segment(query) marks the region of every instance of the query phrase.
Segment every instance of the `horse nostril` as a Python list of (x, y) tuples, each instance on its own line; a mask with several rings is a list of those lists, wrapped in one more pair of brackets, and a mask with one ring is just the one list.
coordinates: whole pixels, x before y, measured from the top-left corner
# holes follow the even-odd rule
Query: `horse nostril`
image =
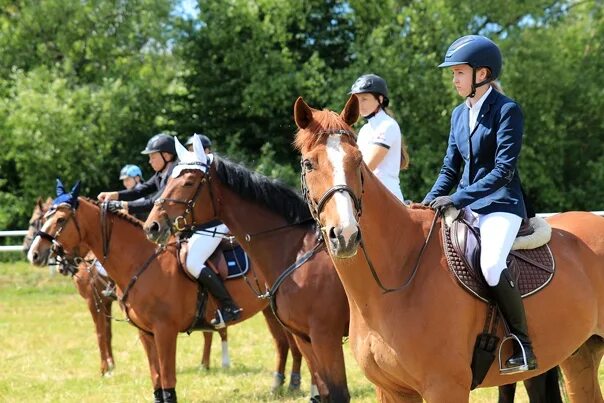
[(33, 260), (34, 262), (37, 261), (39, 256), (37, 252), (33, 252), (32, 255)]
[(331, 227), (328, 232), (329, 239), (333, 241), (336, 241), (340, 235), (341, 234), (341, 230), (339, 230), (335, 227)]
[(155, 233), (159, 232), (160, 228), (160, 224), (156, 221), (153, 221), (148, 229), (149, 233)]

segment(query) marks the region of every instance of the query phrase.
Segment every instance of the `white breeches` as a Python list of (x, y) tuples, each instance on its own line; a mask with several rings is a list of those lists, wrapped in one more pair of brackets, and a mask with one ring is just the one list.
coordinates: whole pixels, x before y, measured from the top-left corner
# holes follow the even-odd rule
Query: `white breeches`
[(501, 273), (507, 266), (506, 259), (511, 249), (521, 224), (522, 218), (514, 214), (502, 212), (496, 212), (485, 215), (478, 214), (478, 225), (480, 230), (481, 240), (481, 252), (480, 261), (482, 272), (487, 282), (491, 286), (496, 286), (499, 282)]
[[(227, 225), (221, 224), (217, 226), (209, 228), (200, 233), (195, 233), (188, 239), (188, 254), (186, 260), (186, 265), (189, 272), (197, 278), (205, 266), (205, 262), (216, 249), (225, 235), (222, 234), (228, 233)], [(211, 231), (216, 231), (218, 234), (212, 234)]]

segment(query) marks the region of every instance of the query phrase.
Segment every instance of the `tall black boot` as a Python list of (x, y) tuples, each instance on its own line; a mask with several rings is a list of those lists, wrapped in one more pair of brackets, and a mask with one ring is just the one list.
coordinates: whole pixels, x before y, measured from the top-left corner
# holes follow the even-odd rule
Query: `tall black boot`
[(526, 368), (522, 348), (514, 339), (513, 344), (513, 355), (505, 362), (505, 368), (511, 370), (507, 373), (523, 372), (522, 371), (537, 369), (537, 361), (532, 349), (532, 345), (528, 335), (528, 330), (523, 302), (519, 291), (508, 270), (509, 269), (503, 269), (499, 282), (495, 287), (491, 287), (492, 294), (502, 314), (507, 322), (511, 332), (519, 339), (526, 355)]
[(227, 322), (235, 321), (239, 318), (241, 310), (234, 302), (222, 281), (209, 267), (205, 267), (201, 272), (197, 281), (208, 289), (208, 290), (217, 300), (219, 304), (219, 309), (216, 314), (216, 317), (209, 323), (217, 329), (225, 328)]

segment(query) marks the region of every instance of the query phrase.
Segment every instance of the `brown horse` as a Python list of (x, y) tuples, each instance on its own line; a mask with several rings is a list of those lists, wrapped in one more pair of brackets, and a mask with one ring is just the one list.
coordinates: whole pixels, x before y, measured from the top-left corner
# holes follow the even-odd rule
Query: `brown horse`
[[(71, 275), (79, 295), (85, 300), (94, 323), (101, 360), (100, 367), (102, 376), (111, 375), (115, 365), (112, 349), (112, 342), (111, 309), (114, 298), (103, 293), (110, 279), (100, 274), (94, 264), (95, 256), (90, 252), (82, 259), (78, 259), (78, 263), (72, 262), (63, 262), (60, 266), (59, 272), (64, 275)], [(49, 196), (45, 202), (41, 198), (37, 198), (29, 223), (28, 232), (24, 238), (23, 247), (23, 252), (27, 255), (33, 241), (44, 222), (44, 216), (52, 204), (52, 200)], [(204, 342), (201, 364), (202, 368), (209, 369), (213, 332), (203, 332)], [(218, 331), (222, 344), (222, 367), (227, 369), (230, 365), (230, 359), (228, 353), (228, 337), (226, 328)], [(278, 345), (283, 346), (283, 340)], [(288, 350), (288, 343), (284, 347)], [(285, 363), (278, 363), (284, 367)]]
[[(146, 239), (141, 222), (128, 215), (119, 213), (107, 213), (112, 229), (105, 239), (99, 230), (103, 224), (99, 205), (91, 200), (77, 197), (77, 189), (62, 197), (68, 201), (57, 205), (48, 213), (40, 235), (34, 241), (28, 256), (33, 264), (42, 265), (53, 248), (73, 256), (78, 255), (78, 251), (83, 248), (89, 249), (98, 256), (102, 256), (104, 251), (109, 251), (103, 265), (117, 286), (118, 297), (125, 312), (132, 324), (139, 328), (139, 335), (147, 354), (156, 401), (176, 402), (175, 388), (176, 380), (175, 368), (177, 333), (188, 330), (194, 321), (197, 307), (198, 286), (185, 275), (179, 267), (174, 244), (158, 250), (155, 245)], [(227, 281), (227, 287), (243, 310), (240, 321), (247, 319), (267, 306), (266, 301), (259, 300), (242, 278)], [(209, 323), (216, 309), (216, 303), (211, 297), (208, 301), (208, 308), (204, 314), (205, 323)], [(268, 326), (272, 331), (279, 326)], [(259, 276), (261, 284), (266, 280)]]
[(207, 169), (197, 169), (205, 163), (205, 155), (199, 153), (201, 147), (195, 147), (196, 155), (186, 151), (177, 144), (180, 161), (191, 159), (191, 164), (181, 162), (182, 171), (179, 176), (171, 178), (147, 219), (144, 228), (151, 240), (165, 240), (174, 228), (174, 220), (178, 221), (179, 231), (185, 222), (191, 225), (217, 219), (224, 222), (249, 255), (261, 275), (267, 279), (269, 285), (281, 284), (276, 291), (275, 307), (280, 320), (293, 332), (317, 384), (320, 397), (324, 401), (344, 402), (350, 399), (347, 386), (342, 341), (348, 330), (349, 310), (343, 288), (325, 251), (321, 250), (289, 276), (282, 277), (284, 271), (302, 255), (318, 243), (317, 232), (307, 206), (299, 194), (273, 180), (253, 172), (240, 165), (216, 156)]
[[(351, 126), (358, 118), (358, 101), (353, 95), (340, 115), (330, 111), (313, 110), (299, 97), (294, 108), (295, 120), (299, 130), (295, 142), (302, 155), (303, 183), (311, 209), (321, 226), (325, 241), (350, 303), (351, 311), (350, 339), (353, 353), (365, 374), (376, 386), (378, 400), (385, 402), (455, 402), (468, 402), (472, 376), (470, 366), (475, 338), (481, 332), (486, 316), (486, 306), (461, 288), (449, 273), (442, 245), (437, 236), (428, 237), (435, 212), (424, 209), (410, 209), (398, 201), (380, 182), (363, 163)], [(604, 218), (583, 212), (561, 214), (551, 221), (553, 228), (550, 244), (556, 260), (556, 275), (546, 288), (525, 300), (530, 333), (539, 362), (539, 370), (511, 375), (501, 375), (496, 365), (492, 365), (481, 387), (506, 384), (534, 376), (560, 363), (572, 401), (603, 402), (597, 378), (598, 367), (604, 351)], [(397, 286), (398, 291), (385, 293), (378, 284), (378, 280), (387, 287)], [(511, 354), (511, 345), (505, 345), (503, 356)]]

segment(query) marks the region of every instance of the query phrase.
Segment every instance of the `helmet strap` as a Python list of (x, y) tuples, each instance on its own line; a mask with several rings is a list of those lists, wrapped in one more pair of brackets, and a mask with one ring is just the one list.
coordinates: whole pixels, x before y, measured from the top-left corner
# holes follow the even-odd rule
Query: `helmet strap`
[(466, 97), (469, 98), (473, 98), (476, 94), (476, 89), (480, 87), (489, 83), (494, 80), (492, 79), (494, 78), (489, 77), (479, 83), (476, 83), (476, 74), (477, 68), (473, 67), (472, 70), (472, 84), (471, 93)]

